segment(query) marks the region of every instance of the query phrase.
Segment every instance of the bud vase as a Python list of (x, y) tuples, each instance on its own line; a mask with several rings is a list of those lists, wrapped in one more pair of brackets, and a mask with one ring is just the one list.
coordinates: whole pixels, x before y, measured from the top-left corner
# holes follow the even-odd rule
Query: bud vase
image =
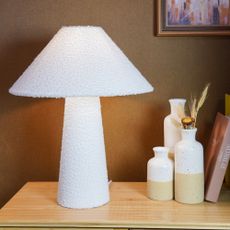
[(181, 140), (181, 130), (180, 132), (181, 127), (178, 126), (174, 123), (176, 122), (180, 122), (181, 118), (179, 116), (180, 113), (184, 113), (184, 108), (186, 100), (184, 99), (171, 99), (169, 100), (171, 112), (168, 116), (165, 117), (164, 122), (164, 146), (169, 148), (170, 155), (173, 157), (174, 153), (174, 147), (177, 142)]
[(175, 146), (175, 200), (182, 203), (191, 204), (201, 203), (204, 199), (204, 175), (203, 148), (201, 144), (195, 138), (197, 130), (196, 127), (192, 129), (181, 129), (182, 140), (178, 142)]
[(159, 200), (171, 200), (173, 197), (173, 162), (172, 160), (168, 158), (168, 154), (169, 150), (167, 147), (155, 147), (153, 149), (155, 153), (155, 157), (151, 158), (148, 162), (147, 167), (147, 192), (148, 196), (150, 199)]

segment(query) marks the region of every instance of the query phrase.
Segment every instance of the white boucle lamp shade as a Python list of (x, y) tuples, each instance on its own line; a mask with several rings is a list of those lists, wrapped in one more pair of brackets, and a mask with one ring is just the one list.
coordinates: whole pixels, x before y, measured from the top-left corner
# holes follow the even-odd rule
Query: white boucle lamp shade
[(153, 91), (153, 88), (105, 32), (101, 27), (85, 26), (71, 26), (61, 28), (58, 32), (9, 90), (11, 94), (21, 96), (40, 97), (65, 98), (65, 105), (63, 131), (57, 201), (61, 206), (69, 208), (91, 208), (100, 206), (109, 202), (109, 193), (103, 130), (101, 114), (100, 96), (118, 96), (144, 93)]
[(53, 38), (35, 59), (18, 80), (14, 84), (10, 89), (10, 93), (20, 96), (43, 97), (61, 98), (65, 97), (86, 96), (116, 96), (136, 94), (150, 92), (154, 89), (145, 79), (141, 74), (118, 47), (104, 31), (101, 27), (83, 26), (62, 27)]

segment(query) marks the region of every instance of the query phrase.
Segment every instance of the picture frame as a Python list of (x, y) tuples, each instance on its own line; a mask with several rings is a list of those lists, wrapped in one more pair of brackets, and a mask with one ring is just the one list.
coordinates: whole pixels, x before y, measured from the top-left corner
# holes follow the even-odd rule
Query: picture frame
[[(156, 28), (155, 32), (156, 36), (230, 36), (230, 0), (221, 0), (223, 1), (215, 0), (175, 0), (155, 0), (156, 2), (155, 9), (156, 7)], [(198, 8), (201, 6), (203, 8)], [(185, 12), (187, 9), (187, 13)]]

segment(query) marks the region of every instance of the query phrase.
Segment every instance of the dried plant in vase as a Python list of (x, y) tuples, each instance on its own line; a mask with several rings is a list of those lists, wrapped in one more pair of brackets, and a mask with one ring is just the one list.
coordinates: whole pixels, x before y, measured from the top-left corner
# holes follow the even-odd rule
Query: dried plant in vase
[(197, 116), (199, 111), (203, 105), (207, 97), (208, 91), (210, 84), (207, 84), (201, 94), (199, 99), (192, 97), (189, 104), (190, 115), (185, 117), (181, 120), (183, 127), (181, 130), (181, 134), (182, 140), (178, 142), (175, 146), (175, 200), (182, 203), (190, 204), (194, 204), (198, 203), (203, 202), (204, 198), (204, 177), (203, 148), (202, 144), (196, 140), (196, 134), (197, 130), (196, 125)]
[(191, 98), (189, 102), (189, 107), (190, 115), (182, 118), (181, 121), (184, 129), (191, 129), (196, 127), (196, 123), (199, 110), (200, 110), (207, 98), (208, 92), (210, 85), (210, 83), (208, 83), (203, 90), (199, 99), (198, 101), (196, 97), (191, 96)]

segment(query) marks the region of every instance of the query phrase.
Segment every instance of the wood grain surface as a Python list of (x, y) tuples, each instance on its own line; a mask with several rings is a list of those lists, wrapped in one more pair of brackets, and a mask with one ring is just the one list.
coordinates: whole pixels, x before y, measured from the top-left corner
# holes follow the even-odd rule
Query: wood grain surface
[[(57, 205), (56, 200), (57, 182), (29, 182), (0, 210), (0, 227), (54, 227), (65, 227), (118, 228), (165, 228), (169, 229), (173, 228), (194, 229), (230, 229), (230, 202), (226, 200), (215, 204), (206, 202), (196, 205), (189, 205), (181, 204), (173, 200), (171, 201), (162, 202), (149, 200), (146, 196), (146, 183), (142, 182), (113, 182), (110, 186), (111, 200), (108, 204), (98, 208), (81, 210), (67, 209)], [(226, 189), (224, 197), (230, 198), (230, 191)]]

